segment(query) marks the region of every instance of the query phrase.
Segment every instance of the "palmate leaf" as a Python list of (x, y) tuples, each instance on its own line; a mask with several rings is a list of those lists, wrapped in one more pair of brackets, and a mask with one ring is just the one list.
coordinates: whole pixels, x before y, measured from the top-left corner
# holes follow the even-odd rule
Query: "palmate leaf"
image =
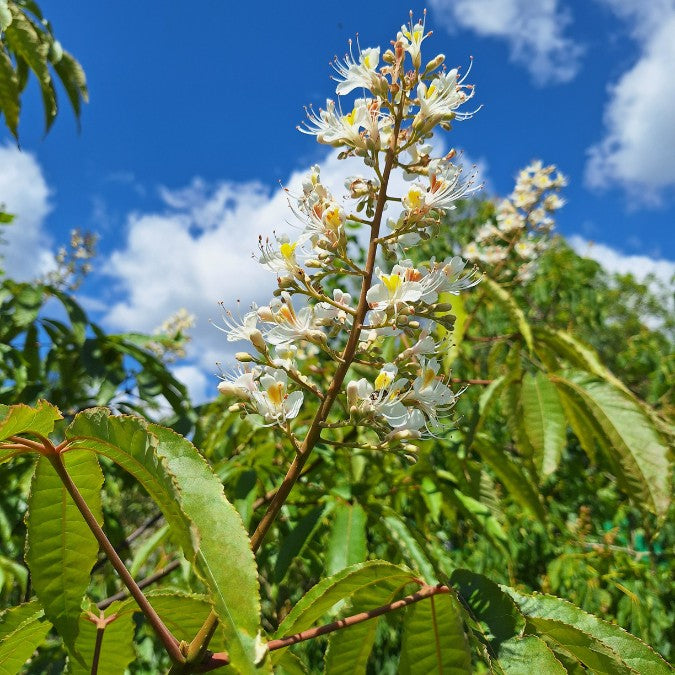
[(573, 428), (578, 427), (586, 432), (592, 428), (593, 437), (601, 441), (600, 445), (617, 479), (629, 495), (652, 512), (660, 516), (665, 515), (670, 502), (670, 481), (671, 467), (665, 442), (641, 407), (629, 396), (609, 383), (584, 373), (572, 371), (561, 375), (551, 376), (551, 379), (563, 396), (574, 401), (567, 409), (585, 418), (580, 422), (571, 421)]
[(7, 439), (11, 436), (34, 432), (43, 436), (47, 436), (53, 431), (55, 422), (63, 418), (58, 409), (46, 401), (41, 400), (33, 407), (23, 404), (8, 406), (0, 404), (0, 441)]
[[(374, 618), (341, 630), (331, 633), (325, 655), (324, 668), (325, 672), (330, 675), (348, 675), (361, 673), (365, 674), (368, 661), (375, 639), (377, 629), (380, 619)], [(382, 579), (377, 583), (366, 586), (353, 593), (349, 607), (349, 614), (351, 615), (371, 610), (391, 602), (398, 597), (403, 589), (409, 582), (409, 578), (395, 576)]]
[(359, 504), (351, 504), (339, 503), (335, 509), (335, 515), (329, 540), (326, 558), (326, 573), (332, 575), (350, 565), (363, 562), (367, 557), (366, 530), (367, 514)]
[(0, 675), (16, 675), (24, 664), (44, 640), (51, 627), (50, 622), (44, 619), (44, 612), (38, 601), (33, 601), (13, 607), (0, 613)]
[(618, 654), (627, 665), (639, 673), (648, 673), (652, 675), (665, 675), (672, 671), (669, 665), (649, 646), (620, 627), (598, 618), (586, 612), (567, 601), (550, 595), (536, 593), (532, 594), (524, 594), (507, 587), (501, 587), (516, 603), (525, 616), (532, 619), (551, 619), (568, 624), (590, 635)]
[(225, 498), (222, 485), (193, 445), (175, 432), (131, 417), (113, 417), (107, 410), (95, 409), (78, 414), (66, 432), (74, 447), (90, 450), (108, 457), (130, 472), (145, 488), (161, 509), (175, 537), (180, 543), (187, 558), (194, 562), (196, 571), (209, 588), (212, 603), (225, 632), (231, 664), (243, 674), (268, 669), (269, 660), (261, 661), (259, 640), (260, 606), (257, 570), (247, 534), (237, 511)]
[(404, 623), (401, 659), (399, 671), (402, 675), (426, 675), (430, 673), (441, 673), (449, 675), (463, 675), (472, 673), (471, 654), (467, 637), (465, 633), (462, 618), (454, 597), (449, 593), (434, 596), (414, 604), (407, 609)]
[[(48, 618), (55, 627), (68, 649), (78, 657), (75, 644), (79, 629), (79, 617), (82, 600), (89, 584), (91, 570), (97, 559), (98, 543), (47, 457), (40, 456), (36, 465), (28, 501), (26, 559), (31, 575), (31, 584)], [(103, 477), (97, 458), (89, 452), (75, 451), (62, 454), (66, 469), (99, 523), (102, 523), (101, 492)]]
[[(408, 583), (416, 582), (416, 575), (405, 568), (383, 561), (369, 561), (346, 568), (334, 575), (320, 581), (303, 596), (281, 623), (274, 637), (278, 638), (300, 632), (314, 626), (321, 618), (330, 613), (335, 605), (349, 599), (356, 593), (364, 589), (382, 584), (386, 586), (397, 583), (401, 589)], [(287, 649), (272, 652), (272, 660), (276, 664)]]
[(525, 430), (533, 450), (533, 462), (540, 478), (545, 478), (556, 470), (566, 441), (566, 425), (564, 413), (556, 388), (542, 372), (536, 374), (526, 373), (523, 378), (521, 389), (521, 401), (523, 412), (523, 419)]

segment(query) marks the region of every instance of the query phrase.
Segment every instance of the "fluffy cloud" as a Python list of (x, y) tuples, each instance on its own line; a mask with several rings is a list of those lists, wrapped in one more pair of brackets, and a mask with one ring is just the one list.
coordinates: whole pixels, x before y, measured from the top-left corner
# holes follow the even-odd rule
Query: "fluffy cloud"
[(502, 39), (508, 43), (513, 61), (526, 67), (537, 85), (570, 81), (577, 73), (583, 48), (564, 33), (571, 20), (568, 12), (558, 6), (557, 0), (471, 0), (431, 0), (431, 6), (438, 20), (451, 31), (461, 28), (471, 30), (481, 36)]
[(9, 276), (19, 280), (28, 280), (44, 272), (53, 265), (53, 257), (50, 252), (50, 241), (43, 228), (44, 221), (51, 209), (49, 202), (50, 193), (39, 164), (31, 153), (19, 151), (15, 146), (0, 146), (0, 205), (5, 211), (17, 215), (11, 226), (0, 229), (0, 234), (7, 244), (0, 249), (4, 258), (3, 265)]
[(635, 64), (609, 88), (609, 99), (604, 114), (605, 133), (603, 138), (589, 149), (589, 156), (586, 168), (586, 182), (591, 187), (603, 189), (616, 183), (626, 190), (629, 197), (642, 203), (659, 203), (665, 190), (675, 185), (675, 80), (672, 76), (672, 67), (675, 62), (675, 2), (671, 0), (658, 0), (652, 3), (645, 3), (638, 0), (603, 0), (619, 17), (625, 20), (632, 36), (640, 45), (640, 55)]
[(675, 262), (664, 259), (656, 259), (642, 255), (631, 255), (625, 254), (604, 244), (593, 242), (579, 235), (574, 235), (568, 238), (568, 242), (579, 255), (593, 259), (600, 263), (608, 271), (623, 274), (631, 273), (637, 279), (642, 281), (649, 275), (653, 275), (668, 288), (671, 284), (671, 280), (675, 274)]

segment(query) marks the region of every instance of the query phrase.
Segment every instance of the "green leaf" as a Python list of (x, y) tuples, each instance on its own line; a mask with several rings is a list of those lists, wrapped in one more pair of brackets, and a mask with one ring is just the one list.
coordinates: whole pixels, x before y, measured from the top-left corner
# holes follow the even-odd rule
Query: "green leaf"
[[(449, 372), (451, 367), (458, 355), (464, 336), (464, 328), (467, 317), (467, 313), (464, 301), (461, 295), (456, 295), (448, 293), (441, 293), (437, 302), (444, 303), (449, 303), (452, 308), (448, 315), (455, 316), (455, 321), (452, 329), (449, 333), (448, 343), (449, 347), (443, 356), (443, 368), (444, 372)], [(448, 332), (447, 329), (439, 325), (439, 331), (442, 338)]]
[(259, 636), (260, 606), (257, 570), (247, 534), (237, 511), (225, 498), (222, 485), (192, 444), (171, 430), (130, 417), (112, 417), (107, 410), (95, 409), (78, 414), (67, 431), (68, 438), (83, 437), (73, 441), (73, 447), (82, 447), (109, 457), (137, 478), (161, 509), (176, 538), (180, 543), (187, 558), (194, 562), (196, 570), (209, 589), (214, 608), (224, 629), (232, 665), (244, 674), (268, 667), (269, 660), (261, 661)]
[(0, 613), (0, 675), (15, 675), (21, 671), (24, 664), (45, 639), (51, 627), (50, 622), (44, 619), (44, 613), (39, 603), (35, 600), (30, 602), (13, 607)]
[(81, 346), (84, 344), (86, 337), (86, 329), (88, 322), (86, 314), (79, 304), (69, 295), (52, 286), (46, 286), (48, 292), (59, 300), (67, 312), (71, 324), (73, 340), (76, 345)]
[(666, 661), (649, 646), (620, 627), (598, 618), (562, 599), (549, 595), (536, 593), (532, 594), (524, 594), (507, 587), (502, 587), (518, 605), (522, 613), (529, 618), (553, 619), (571, 625), (598, 640), (618, 654), (625, 663), (639, 673), (648, 673), (652, 675), (666, 675), (672, 671)]
[(404, 623), (401, 661), (399, 672), (403, 675), (426, 675), (430, 673), (440, 673), (451, 675), (472, 674), (471, 661), (471, 654), (461, 615), (451, 594), (440, 594), (416, 603), (407, 609)]
[(158, 454), (165, 458), (168, 470), (172, 473), (178, 486), (181, 508), (190, 521), (195, 543), (195, 562), (197, 571), (209, 588), (214, 610), (223, 626), (232, 665), (243, 673), (269, 669), (269, 660), (260, 661), (260, 600), (257, 567), (248, 536), (238, 512), (225, 498), (222, 484), (196, 449), (189, 441), (173, 431), (150, 423), (147, 429), (159, 439)]
[(556, 388), (543, 373), (539, 372), (535, 375), (527, 372), (523, 377), (521, 395), (525, 429), (534, 452), (533, 460), (539, 476), (544, 478), (554, 472), (558, 465), (566, 439), (566, 424), (564, 414)]
[(281, 542), (279, 552), (275, 563), (274, 576), (276, 583), (282, 583), (293, 561), (300, 555), (317, 531), (322, 521), (332, 509), (334, 505), (330, 505), (317, 507), (313, 509), (299, 520), (291, 532), (284, 536)]
[(460, 569), (453, 572), (450, 579), (450, 585), (456, 592), (461, 602), (468, 610), (473, 619), (487, 626), (487, 637), (494, 652), (498, 651), (501, 644), (514, 637), (522, 636), (525, 626), (525, 620), (515, 603), (497, 584), (484, 576), (465, 569)]
[(308, 672), (304, 665), (298, 657), (289, 650), (284, 650), (284, 652), (275, 666), (275, 671), (276, 675), (304, 675)]
[(523, 311), (518, 305), (514, 297), (504, 288), (496, 282), (488, 277), (484, 277), (482, 282), (493, 297), (501, 302), (509, 314), (511, 318), (516, 324), (520, 333), (524, 340), (530, 352), (533, 352), (533, 342), (532, 331)]
[[(133, 614), (119, 615), (107, 624), (103, 630), (97, 675), (120, 675), (125, 672), (127, 666), (137, 658), (134, 643), (135, 625), (133, 619)], [(80, 627), (76, 643), (76, 649), (82, 657), (84, 663), (69, 659), (67, 672), (76, 675), (89, 675), (91, 671), (97, 633), (97, 628), (86, 615), (82, 615), (79, 623)], [(108, 617), (113, 616), (113, 612), (108, 611)]]
[(568, 672), (543, 640), (533, 635), (527, 635), (523, 637), (512, 638), (502, 643), (499, 649), (498, 662), (506, 675), (530, 675), (537, 673), (544, 675), (564, 675)]
[[(300, 632), (311, 627), (337, 604), (349, 599), (356, 592), (367, 587), (395, 581), (403, 586), (406, 582), (415, 582), (417, 577), (411, 571), (384, 561), (368, 561), (345, 569), (334, 575), (320, 581), (303, 596), (281, 623), (274, 637), (278, 638)], [(274, 652), (273, 657), (276, 663), (278, 652)]]
[(63, 418), (58, 409), (46, 401), (41, 400), (33, 407), (23, 404), (19, 404), (11, 406), (0, 405), (0, 442), (12, 436), (33, 432), (46, 437), (53, 431), (55, 422)]
[(328, 574), (332, 575), (350, 565), (363, 562), (367, 557), (366, 531), (367, 515), (365, 511), (358, 503), (353, 505), (341, 503), (335, 508), (335, 518), (329, 540), (326, 561), (326, 570)]
[(143, 541), (141, 545), (135, 550), (133, 558), (129, 568), (130, 573), (133, 577), (137, 577), (139, 573), (147, 561), (150, 556), (155, 550), (159, 546), (167, 539), (170, 529), (169, 525), (166, 524), (159, 528)]
[(538, 492), (521, 469), (511, 458), (508, 454), (495, 448), (493, 442), (482, 434), (478, 434), (474, 440), (474, 445), (484, 461), (489, 465), (514, 499), (532, 515), (542, 522), (546, 521), (546, 513)]
[(88, 92), (85, 74), (80, 64), (71, 54), (64, 50), (60, 60), (54, 64), (54, 68), (62, 83), (77, 119), (78, 127), (81, 113), (81, 104), (88, 101)]
[(585, 415), (597, 434), (602, 434), (607, 441), (603, 448), (617, 478), (629, 495), (660, 517), (666, 514), (670, 501), (670, 483), (671, 467), (668, 457), (668, 449), (662, 438), (640, 406), (622, 391), (605, 381), (599, 380), (585, 373), (571, 372), (565, 376), (550, 376), (558, 388), (576, 398), (583, 406), (584, 410), (576, 409)]
[(540, 618), (529, 618), (528, 623), (544, 638), (554, 651), (561, 649), (563, 654), (571, 654), (594, 673), (605, 675), (635, 675), (636, 671), (628, 667), (621, 659), (617, 653), (587, 633), (568, 624), (557, 620)]
[(396, 543), (406, 561), (418, 571), (426, 583), (438, 583), (438, 578), (436, 572), (432, 564), (422, 548), (410, 531), (406, 523), (397, 516), (392, 513), (385, 516), (383, 520), (387, 532)]
[[(98, 543), (47, 457), (40, 455), (35, 469), (28, 501), (26, 559), (31, 575), (31, 584), (44, 609), (45, 614), (54, 626), (71, 652), (78, 634), (82, 600), (89, 584), (91, 570), (97, 559)], [(103, 475), (96, 457), (87, 452), (67, 451), (61, 455), (67, 471), (99, 523), (102, 523), (101, 494)]]
[[(331, 633), (325, 655), (324, 672), (331, 675), (347, 675), (359, 673), (365, 674), (368, 661), (375, 639), (380, 618), (374, 618), (335, 632)], [(371, 610), (393, 601), (410, 581), (408, 577), (394, 576), (364, 587), (352, 594), (348, 613), (352, 615)]]
[[(6, 125), (16, 140), (18, 140), (18, 129), (20, 106), (18, 78), (8, 55), (5, 51), (1, 41), (0, 42), (0, 112), (4, 114)], [(0, 1), (0, 22), (2, 22), (2, 5)]]

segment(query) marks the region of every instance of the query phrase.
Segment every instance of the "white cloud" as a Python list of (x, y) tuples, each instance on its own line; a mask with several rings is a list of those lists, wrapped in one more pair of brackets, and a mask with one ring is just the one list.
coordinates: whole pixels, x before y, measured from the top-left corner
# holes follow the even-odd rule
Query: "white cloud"
[(44, 272), (53, 265), (53, 257), (50, 251), (50, 241), (43, 228), (44, 221), (51, 209), (49, 202), (50, 191), (46, 183), (39, 164), (31, 153), (21, 151), (10, 145), (0, 146), (0, 204), (6, 212), (16, 215), (12, 225), (0, 229), (0, 234), (7, 244), (0, 249), (0, 253), (4, 256), (3, 265), (8, 275), (19, 280), (28, 280)]
[(638, 0), (603, 0), (618, 16), (626, 21), (631, 34), (640, 46), (640, 54), (635, 64), (609, 88), (609, 99), (604, 112), (605, 136), (589, 149), (585, 177), (588, 185), (597, 188), (605, 188), (616, 184), (622, 187), (631, 198), (639, 203), (658, 204), (662, 199), (665, 190), (675, 187), (675, 81), (671, 73), (675, 60), (675, 2), (671, 0), (659, 0), (653, 3), (645, 3)]
[(583, 47), (566, 35), (565, 31), (571, 21), (569, 12), (560, 7), (557, 0), (431, 0), (430, 4), (438, 21), (451, 31), (461, 28), (471, 30), (481, 36), (501, 39), (507, 42), (513, 61), (526, 67), (537, 84), (542, 84), (570, 81), (578, 71)]
[(643, 255), (633, 255), (625, 254), (604, 244), (591, 241), (579, 235), (573, 235), (568, 238), (568, 242), (579, 255), (596, 260), (609, 272), (623, 274), (630, 273), (641, 282), (649, 275), (653, 275), (667, 287), (671, 286), (671, 280), (675, 274), (675, 262), (665, 259), (656, 259)]

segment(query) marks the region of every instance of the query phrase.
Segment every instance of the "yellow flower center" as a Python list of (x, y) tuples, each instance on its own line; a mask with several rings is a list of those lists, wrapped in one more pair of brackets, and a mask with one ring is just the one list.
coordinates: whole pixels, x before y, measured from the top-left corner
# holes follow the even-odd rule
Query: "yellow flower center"
[(397, 274), (390, 275), (382, 275), (381, 279), (383, 283), (389, 292), (390, 295), (394, 295), (396, 291), (400, 286), (401, 282), (401, 277)]
[(277, 407), (281, 405), (284, 399), (284, 395), (283, 392), (284, 388), (283, 384), (279, 382), (276, 382), (267, 388), (267, 392), (269, 399), (273, 405)]
[(417, 188), (411, 188), (406, 196), (406, 200), (412, 209), (418, 209), (421, 205), (421, 200), (422, 196), (421, 191)]
[(386, 388), (392, 381), (391, 376), (382, 370), (377, 377), (374, 384), (376, 389), (379, 390)]
[(280, 245), (280, 251), (282, 255), (285, 259), (290, 261), (294, 254), (295, 248), (297, 247), (297, 243), (290, 243), (286, 242)]
[(435, 374), (433, 370), (428, 368), (423, 371), (423, 384), (422, 388), (425, 388), (432, 384), (435, 378)]

